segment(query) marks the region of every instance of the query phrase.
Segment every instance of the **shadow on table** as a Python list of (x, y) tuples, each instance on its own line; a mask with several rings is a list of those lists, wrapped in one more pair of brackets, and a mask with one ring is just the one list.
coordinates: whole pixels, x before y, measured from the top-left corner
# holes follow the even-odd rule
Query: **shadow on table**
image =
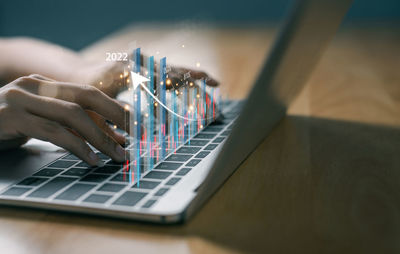
[(330, 252), (334, 253), (362, 251), (369, 252), (399, 251), (400, 220), (400, 129), (349, 122), (312, 118), (288, 116), (274, 132), (250, 157), (244, 164), (188, 225), (195, 234), (230, 247), (246, 251), (266, 250), (288, 252)]
[(147, 233), (161, 237), (167, 235), (199, 238), (229, 249), (247, 252), (322, 252), (326, 253), (355, 252), (366, 252), (377, 253), (398, 252), (400, 248), (400, 172), (400, 129), (351, 122), (295, 116), (288, 116), (243, 164), (240, 168), (197, 214), (190, 221), (183, 225), (161, 226), (93, 217), (58, 213), (47, 213), (8, 208), (0, 210), (0, 216), (34, 219), (50, 221), (56, 223), (83, 225), (98, 230), (114, 231), (118, 235), (128, 237), (134, 232)]

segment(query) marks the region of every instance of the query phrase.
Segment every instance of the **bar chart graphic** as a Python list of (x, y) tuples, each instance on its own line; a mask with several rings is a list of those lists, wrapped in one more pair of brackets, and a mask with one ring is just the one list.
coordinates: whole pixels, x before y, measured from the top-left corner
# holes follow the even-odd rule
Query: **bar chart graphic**
[(142, 57), (140, 48), (136, 48), (132, 55), (132, 65), (130, 70), (130, 90), (132, 98), (132, 103), (129, 115), (129, 138), (131, 145), (129, 150), (129, 157), (125, 166), (124, 175), (128, 174), (127, 180), (131, 183), (136, 182), (136, 186), (140, 188), (140, 178), (143, 173), (153, 169), (158, 163), (174, 152), (181, 146), (190, 141), (190, 139), (216, 119), (220, 105), (218, 88), (206, 86), (206, 80), (202, 79), (197, 81), (193, 80), (189, 81), (190, 75), (184, 74), (182, 80), (183, 86), (173, 85), (168, 76), (170, 70), (167, 66), (167, 61), (166, 57), (161, 58), (157, 65), (154, 56)]

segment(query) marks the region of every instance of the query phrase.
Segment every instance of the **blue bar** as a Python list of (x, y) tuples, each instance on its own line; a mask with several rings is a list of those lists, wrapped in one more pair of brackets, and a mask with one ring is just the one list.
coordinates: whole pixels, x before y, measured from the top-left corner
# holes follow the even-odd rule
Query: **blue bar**
[[(136, 117), (135, 119), (137, 124), (136, 125), (136, 134), (138, 141), (136, 147), (136, 169), (137, 173), (136, 174), (138, 187), (139, 187), (140, 181), (140, 163), (141, 165), (140, 157), (140, 153), (141, 131), (141, 89), (139, 85), (135, 91), (136, 95), (136, 100), (135, 107)], [(140, 48), (137, 48), (134, 52), (134, 72), (140, 74), (141, 64), (140, 59), (141, 61), (140, 52)]]
[(168, 151), (169, 150), (167, 154), (172, 150), (173, 150), (173, 145), (172, 141), (173, 133), (172, 134), (173, 127), (173, 123), (172, 119), (169, 119), (169, 133), (168, 131), (169, 139), (169, 147)]
[[(153, 138), (154, 124), (154, 99), (149, 95), (148, 94), (149, 112), (148, 126), (147, 143), (148, 152), (150, 155), (150, 160), (149, 167), (150, 171), (153, 167), (153, 157), (150, 153), (151, 151), (151, 143), (153, 142), (154, 136)], [(147, 77), (151, 80), (148, 82), (148, 88), (153, 94), (154, 88), (154, 57), (152, 56), (148, 58), (148, 66), (147, 68), (149, 73)]]
[[(178, 142), (178, 123), (176, 115), (173, 115), (172, 118), (174, 119), (172, 119), (174, 134), (173, 132), (174, 138), (174, 144), (177, 144)], [(177, 109), (177, 98), (176, 89), (174, 89), (173, 92), (172, 96), (173, 106), (173, 110), (175, 113), (179, 113)]]
[(206, 124), (207, 113), (206, 96), (206, 81), (204, 78), (202, 81), (202, 101), (201, 103), (204, 114), (204, 117), (201, 113), (202, 121), (202, 122), (203, 128), (204, 128)]
[(197, 106), (198, 104), (196, 103), (197, 93), (197, 88), (194, 88), (193, 91), (192, 95), (193, 97), (192, 101), (193, 103), (193, 119), (192, 132), (192, 136), (194, 136), (197, 130), (196, 125), (197, 127), (197, 120), (195, 119), (198, 119), (197, 110)]
[[(160, 99), (163, 104), (166, 105), (166, 57), (165, 57), (160, 60)], [(161, 146), (161, 159), (165, 158), (166, 154), (166, 151), (165, 136), (162, 132), (162, 129), (160, 133), (160, 137), (159, 141)], [(159, 105), (161, 112), (161, 118), (160, 127), (162, 127), (163, 125), (163, 127), (166, 132), (166, 110), (160, 105)]]
[[(182, 110), (183, 116), (187, 117), (188, 118), (186, 115), (187, 113), (187, 106), (188, 108), (187, 99), (187, 86), (184, 86), (183, 89), (183, 101)], [(185, 119), (183, 119), (183, 123), (182, 125), (184, 138), (183, 141), (185, 143), (187, 139), (187, 137), (185, 127)]]
[[(190, 143), (191, 133), (191, 129), (193, 129), (192, 120), (193, 116), (192, 115), (192, 111), (187, 115), (189, 115), (188, 126), (188, 133), (189, 145)], [(193, 89), (190, 89), (189, 87), (188, 92), (188, 108), (193, 104), (192, 97)]]
[(211, 123), (212, 122), (215, 120), (214, 117), (214, 107), (213, 109), (214, 101), (214, 92), (215, 92), (214, 88), (211, 88), (211, 93), (210, 108), (210, 112), (211, 110), (210, 118), (212, 119)]
[[(189, 139), (188, 145), (189, 144), (190, 146), (190, 120), (189, 120), (188, 120), (188, 130), (187, 134), (188, 132), (187, 136), (189, 136), (188, 140)], [(191, 113), (190, 114), (189, 112), (188, 117), (190, 119)]]

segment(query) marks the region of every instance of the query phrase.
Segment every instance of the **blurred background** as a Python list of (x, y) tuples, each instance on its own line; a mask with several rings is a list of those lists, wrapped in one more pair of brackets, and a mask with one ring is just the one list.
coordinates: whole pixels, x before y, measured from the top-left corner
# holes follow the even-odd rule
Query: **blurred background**
[[(194, 22), (202, 22), (225, 25), (242, 25), (272, 23), (278, 23), (284, 16), (292, 0), (276, 0), (224, 1), (208, 0), (197, 1), (173, 0), (168, 1), (154, 0), (143, 1), (121, 0), (108, 1), (100, 0), (91, 0), (87, 1), (75, 0), (64, 1), (44, 0), (39, 1), (4, 0), (0, 1), (0, 36), (30, 36), (50, 41), (73, 49), (78, 50), (131, 23), (154, 22), (170, 22), (186, 20)], [(358, 23), (356, 24), (383, 22), (398, 22), (400, 18), (400, 0), (355, 0), (353, 5), (346, 18), (345, 23)]]

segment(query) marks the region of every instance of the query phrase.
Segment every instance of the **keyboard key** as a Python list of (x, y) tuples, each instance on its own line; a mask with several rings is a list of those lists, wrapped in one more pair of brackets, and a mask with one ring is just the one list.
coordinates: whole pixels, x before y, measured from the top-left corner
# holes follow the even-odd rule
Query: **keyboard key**
[(167, 188), (162, 188), (160, 189), (153, 195), (157, 196), (161, 196), (165, 194), (169, 189)]
[(205, 150), (211, 150), (215, 149), (218, 145), (219, 144), (210, 144), (203, 149)]
[(220, 132), (223, 128), (222, 127), (214, 126), (210, 126), (206, 127), (203, 131), (204, 132), (209, 132), (216, 133)]
[(200, 133), (196, 135), (195, 138), (198, 139), (211, 139), (215, 137), (216, 135), (217, 134), (205, 133)]
[(230, 133), (230, 131), (225, 131), (221, 133), (220, 136), (228, 136)]
[(65, 200), (72, 201), (76, 200), (84, 194), (96, 186), (96, 185), (87, 184), (77, 183), (70, 187), (66, 190), (57, 196), (55, 199), (61, 200)]
[(127, 191), (118, 198), (113, 204), (114, 205), (128, 206), (132, 206), (136, 205), (139, 201), (147, 195), (147, 193), (130, 191)]
[(180, 181), (181, 178), (174, 177), (170, 179), (169, 179), (165, 185), (170, 185), (170, 186), (174, 185), (179, 181)]
[(184, 165), (187, 167), (193, 167), (197, 165), (197, 164), (201, 162), (201, 160), (199, 159), (193, 159)]
[(47, 198), (58, 191), (76, 180), (78, 179), (76, 178), (62, 177), (56, 177), (37, 189), (31, 193), (28, 197), (45, 198)]
[(217, 120), (213, 122), (209, 125), (212, 126), (218, 126), (223, 128), (227, 123), (225, 120)]
[(189, 141), (184, 145), (189, 146), (204, 146), (209, 142), (208, 140), (204, 140), (198, 139), (200, 140), (193, 139)]
[(160, 182), (148, 181), (144, 180), (140, 180), (139, 184), (139, 188), (137, 182), (132, 188), (149, 189), (153, 189), (160, 184)]
[(184, 146), (182, 147), (176, 151), (176, 153), (191, 154), (195, 154), (202, 148), (200, 147), (196, 147)]
[(113, 174), (120, 170), (122, 168), (118, 166), (114, 166), (106, 165), (106, 166), (99, 168), (98, 168), (93, 172), (98, 173), (109, 174)]
[(203, 152), (199, 152), (195, 157), (196, 158), (204, 158), (211, 152), (205, 151), (201, 151)]
[(13, 196), (20, 196), (26, 192), (32, 189), (30, 188), (14, 187), (11, 188), (2, 193), (2, 195)]
[(169, 156), (166, 160), (167, 161), (178, 161), (185, 162), (191, 158), (193, 156), (191, 155), (175, 154), (173, 154)]
[(156, 171), (153, 170), (151, 171), (143, 177), (146, 178), (160, 179), (164, 179), (166, 178), (170, 175), (172, 174), (170, 172), (166, 172)]
[(178, 176), (183, 176), (187, 174), (191, 169), (192, 168), (183, 168), (175, 174)]
[(122, 183), (126, 183), (129, 182), (129, 174), (131, 173), (127, 172), (123, 172), (125, 173), (118, 174), (115, 176), (110, 180), (109, 181)]
[(34, 176), (39, 176), (50, 177), (54, 176), (58, 174), (63, 171), (61, 169), (57, 169), (45, 168), (34, 174)]
[(120, 184), (119, 184), (106, 183), (101, 186), (101, 187), (97, 189), (97, 191), (114, 192), (118, 192), (123, 189), (126, 185)]
[(155, 204), (156, 200), (149, 200), (141, 207), (144, 208), (149, 208), (154, 205), (154, 202)]
[(149, 165), (152, 161), (153, 165), (157, 163), (157, 158), (153, 157), (141, 157), (140, 162), (142, 164)]
[(216, 138), (211, 142), (216, 143), (220, 143), (226, 138), (224, 137), (218, 137)]
[(109, 177), (109, 175), (103, 174), (91, 174), (87, 175), (81, 179), (80, 180), (80, 181), (91, 182), (99, 183), (104, 181), (105, 180)]
[(48, 179), (44, 178), (33, 177), (29, 177), (25, 179), (17, 184), (18, 185), (33, 186), (37, 186), (46, 181)]
[(57, 168), (68, 168), (75, 164), (77, 162), (75, 161), (59, 160), (49, 165), (48, 167)]
[(87, 168), (72, 168), (68, 170), (63, 173), (62, 175), (77, 176), (83, 176), (91, 171), (93, 169)]
[(179, 168), (183, 163), (169, 162), (162, 162), (156, 166), (156, 169), (169, 170), (175, 170)]
[(77, 167), (90, 168), (91, 166), (85, 162), (81, 161), (83, 162), (81, 162), (74, 166)]
[(113, 196), (107, 195), (97, 194), (93, 194), (89, 196), (82, 202), (99, 203), (104, 203), (112, 197)]
[(67, 160), (71, 160), (80, 161), (80, 159), (76, 156), (72, 154), (68, 154), (68, 155), (62, 158), (62, 159)]

